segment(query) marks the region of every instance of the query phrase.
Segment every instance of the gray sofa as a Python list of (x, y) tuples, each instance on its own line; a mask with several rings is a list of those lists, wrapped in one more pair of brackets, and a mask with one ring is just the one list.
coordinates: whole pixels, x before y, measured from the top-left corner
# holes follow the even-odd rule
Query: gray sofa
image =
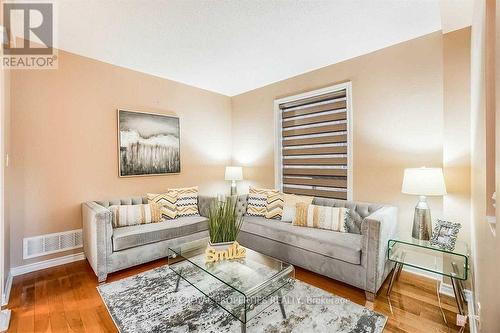
[[(313, 204), (318, 205), (344, 207), (349, 208), (352, 219), (351, 233), (342, 233), (319, 229), (294, 226), (288, 223), (277, 220), (270, 220), (260, 217), (244, 216), (244, 222), (238, 239), (240, 244), (265, 254), (317, 273), (365, 290), (366, 298), (372, 301), (393, 266), (386, 258), (388, 240), (396, 235), (397, 217), (397, 207), (321, 198), (314, 198)], [(247, 196), (238, 196), (238, 211), (243, 214), (246, 210)]]
[(112, 214), (108, 208), (112, 205), (126, 205), (147, 203), (147, 197), (135, 197), (106, 201), (97, 201), (87, 202), (82, 205), (84, 247), (85, 256), (98, 278), (98, 282), (104, 282), (108, 274), (117, 271), (154, 260), (166, 257), (168, 252), (168, 247), (203, 238), (208, 236), (208, 214), (209, 206), (213, 198), (202, 196), (198, 196), (198, 205), (200, 216), (183, 217), (163, 222), (116, 228), (112, 228)]
[[(354, 233), (341, 233), (319, 229), (299, 227), (280, 221), (244, 215), (244, 222), (238, 240), (242, 245), (306, 269), (335, 279), (365, 290), (368, 299), (373, 299), (392, 267), (386, 258), (388, 240), (396, 233), (397, 211), (396, 207), (318, 198), (314, 198), (313, 204), (331, 206), (341, 206), (350, 208), (353, 221), (350, 229)], [(167, 256), (168, 247), (208, 236), (208, 210), (213, 198), (203, 196), (199, 196), (198, 207), (201, 216), (185, 217), (157, 223), (117, 228), (112, 228), (112, 214), (108, 208), (112, 205), (136, 204), (147, 203), (147, 198), (136, 197), (107, 201), (88, 202), (83, 204), (83, 229), (85, 254), (99, 281), (106, 281), (107, 274)], [(242, 216), (246, 213), (247, 195), (237, 197), (237, 210)]]

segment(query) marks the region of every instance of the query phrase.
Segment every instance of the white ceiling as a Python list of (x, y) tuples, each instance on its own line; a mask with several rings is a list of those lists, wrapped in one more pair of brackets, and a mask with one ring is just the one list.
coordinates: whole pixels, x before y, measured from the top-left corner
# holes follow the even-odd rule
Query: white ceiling
[(236, 95), (268, 84), (367, 53), (441, 29), (440, 5), (439, 0), (236, 0), (229, 1), (179, 0), (162, 1), (158, 0), (137, 1), (129, 0), (61, 0), (57, 2), (58, 36), (59, 48), (106, 62), (177, 81), (230, 96)]
[(440, 4), (442, 27), (443, 33), (446, 33), (463, 28), (472, 24), (472, 16), (474, 4), (474, 0), (440, 0)]

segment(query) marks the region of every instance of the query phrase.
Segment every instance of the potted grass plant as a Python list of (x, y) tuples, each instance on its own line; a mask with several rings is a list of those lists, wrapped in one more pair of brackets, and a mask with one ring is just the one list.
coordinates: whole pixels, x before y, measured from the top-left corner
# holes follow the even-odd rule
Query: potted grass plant
[(210, 207), (208, 221), (210, 240), (210, 246), (218, 250), (223, 250), (229, 247), (236, 241), (242, 225), (243, 220), (241, 215), (237, 214), (236, 205), (236, 198), (230, 197), (223, 201), (215, 200)]

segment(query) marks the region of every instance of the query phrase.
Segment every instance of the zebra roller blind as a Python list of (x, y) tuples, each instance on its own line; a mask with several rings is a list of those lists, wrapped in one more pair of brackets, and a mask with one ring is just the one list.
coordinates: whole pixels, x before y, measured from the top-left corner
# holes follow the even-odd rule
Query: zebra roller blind
[(347, 89), (343, 89), (334, 92), (300, 100), (279, 104), (281, 115), (281, 155), (282, 165), (281, 180), (283, 192), (287, 193), (339, 199), (347, 199), (348, 173), (348, 132), (349, 128), (348, 121)]

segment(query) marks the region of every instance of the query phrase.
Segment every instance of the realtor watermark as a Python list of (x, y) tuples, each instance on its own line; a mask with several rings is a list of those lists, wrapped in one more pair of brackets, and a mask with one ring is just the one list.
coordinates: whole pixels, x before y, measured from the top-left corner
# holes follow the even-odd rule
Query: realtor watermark
[(54, 7), (53, 3), (47, 2), (20, 2), (12, 3), (8, 2), (3, 4), (3, 17), (2, 46), (2, 67), (10, 69), (56, 69), (58, 63), (57, 50), (53, 47), (54, 43)]

